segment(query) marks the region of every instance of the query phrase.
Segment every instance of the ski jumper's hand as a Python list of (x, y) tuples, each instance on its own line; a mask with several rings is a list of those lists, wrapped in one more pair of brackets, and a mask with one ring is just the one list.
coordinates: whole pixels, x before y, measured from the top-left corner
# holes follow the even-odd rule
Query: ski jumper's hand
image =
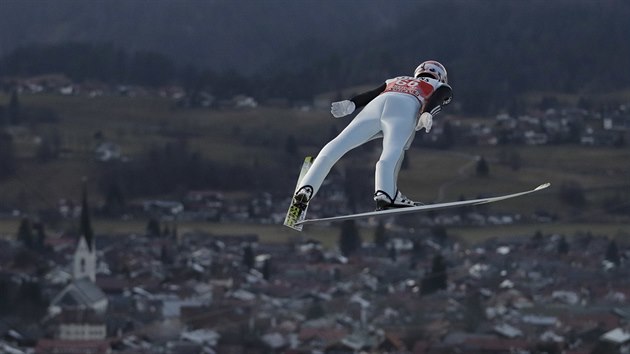
[(331, 108), (331, 112), (334, 117), (337, 118), (343, 117), (353, 113), (356, 107), (355, 103), (349, 100), (343, 100), (345, 101), (334, 102), (332, 103)]
[(416, 125), (415, 131), (420, 131), (423, 127), (428, 134), (431, 129), (432, 125), (433, 116), (430, 112), (425, 112), (420, 115), (420, 116)]

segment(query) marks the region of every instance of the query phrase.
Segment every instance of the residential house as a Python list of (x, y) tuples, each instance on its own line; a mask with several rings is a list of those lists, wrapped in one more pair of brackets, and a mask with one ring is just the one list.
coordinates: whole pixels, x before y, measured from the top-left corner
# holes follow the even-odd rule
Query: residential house
[(41, 339), (35, 348), (35, 354), (75, 354), (79, 353), (84, 354), (108, 354), (112, 353), (111, 347), (109, 342), (104, 340), (89, 340), (85, 341), (67, 340), (59, 340)]
[(55, 335), (56, 338), (62, 340), (79, 340), (83, 341), (90, 340), (104, 340), (107, 336), (107, 330), (104, 315), (91, 310), (74, 309), (63, 311), (59, 316), (55, 317), (53, 321), (57, 328)]

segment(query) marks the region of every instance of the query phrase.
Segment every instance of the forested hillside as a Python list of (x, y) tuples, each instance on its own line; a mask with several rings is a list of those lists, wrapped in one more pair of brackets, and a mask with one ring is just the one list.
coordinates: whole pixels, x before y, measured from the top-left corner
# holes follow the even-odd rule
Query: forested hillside
[(301, 42), (323, 41), (333, 47), (361, 36), (391, 27), (401, 15), (416, 7), (413, 1), (366, 0), (322, 1), (303, 0), (297, 1), (162, 0), (140, 1), (114, 0), (92, 0), (86, 1), (64, 0), (46, 1), (0, 1), (0, 55), (6, 55), (17, 47), (32, 44), (56, 44), (66, 42), (110, 42), (129, 51), (151, 51), (161, 53), (174, 59), (180, 64), (190, 63), (217, 71), (232, 68), (242, 73), (256, 73), (262, 66), (275, 62), (278, 53)]
[(298, 76), (309, 81), (322, 82), (322, 87), (344, 87), (355, 83), (376, 82), (389, 75), (410, 74), (421, 59), (436, 58), (447, 65), (457, 102), (461, 103), (465, 113), (486, 113), (515, 104), (512, 100), (520, 93), (532, 91), (547, 91), (581, 93), (585, 95), (630, 87), (630, 72), (627, 68), (630, 61), (630, 2), (624, 1), (426, 1), (413, 12), (399, 21), (396, 27), (375, 37), (363, 38), (350, 49), (323, 57), (317, 62), (308, 61)]
[[(50, 13), (43, 22), (34, 21), (45, 16), (38, 12), (32, 21), (25, 20), (19, 31), (2, 31), (3, 59), (0, 63), (0, 76), (39, 74), (48, 71), (63, 72), (77, 80), (94, 79), (153, 85), (175, 82), (194, 90), (205, 89), (220, 97), (244, 92), (260, 99), (284, 97), (294, 100), (308, 100), (318, 93), (339, 90), (354, 85), (377, 84), (389, 76), (410, 73), (420, 61), (432, 57), (447, 65), (460, 114), (482, 114), (519, 106), (518, 95), (525, 92), (567, 92), (586, 95), (630, 88), (630, 71), (626, 69), (630, 59), (630, 3), (626, 1), (474, 1), (430, 1), (417, 2), (346, 1), (340, 2), (252, 2), (240, 9), (231, 2), (151, 2), (151, 6), (138, 2), (93, 2), (99, 6), (86, 7), (82, 2), (59, 2), (54, 12), (47, 1), (40, 11)], [(34, 12), (21, 2), (3, 2), (0, 17), (16, 16), (0, 26), (16, 26), (16, 18)], [(87, 15), (73, 18), (70, 9)], [(22, 49), (13, 50), (17, 42)], [(95, 23), (89, 27), (86, 18)]]

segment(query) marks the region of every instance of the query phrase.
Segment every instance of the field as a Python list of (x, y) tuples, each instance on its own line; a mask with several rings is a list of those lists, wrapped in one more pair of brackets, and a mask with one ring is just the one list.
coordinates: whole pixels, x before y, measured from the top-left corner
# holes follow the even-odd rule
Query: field
[[(79, 199), (81, 177), (96, 178), (98, 164), (92, 153), (99, 136), (119, 144), (126, 156), (134, 157), (152, 147), (184, 136), (190, 146), (209, 160), (235, 162), (250, 165), (254, 162), (276, 166), (279, 173), (293, 175), (302, 158), (296, 156), (294, 165), (279, 157), (289, 136), (300, 142), (299, 155), (314, 154), (329, 138), (333, 132), (341, 130), (350, 119), (331, 119), (326, 111), (307, 111), (285, 108), (264, 108), (244, 110), (175, 109), (173, 101), (162, 98), (98, 97), (92, 98), (52, 95), (22, 95), (19, 102), (25, 107), (41, 107), (54, 110), (60, 118), (58, 123), (31, 124), (15, 133), (15, 142), (20, 160), (17, 176), (0, 182), (0, 205), (11, 205), (25, 211), (54, 206), (62, 198)], [(490, 206), (494, 211), (515, 211), (527, 215), (543, 208), (559, 215), (558, 230), (574, 230), (590, 228), (613, 235), (628, 232), (627, 223), (604, 217), (601, 206), (604, 200), (620, 195), (629, 200), (630, 149), (598, 148), (561, 145), (538, 147), (523, 146), (506, 148), (520, 156), (521, 169), (515, 170), (499, 162), (503, 147), (468, 147), (440, 150), (413, 147), (408, 154), (410, 168), (401, 172), (399, 184), (405, 194), (426, 202), (447, 201), (516, 192), (534, 187), (545, 182), (552, 182), (551, 188), (540, 193)], [(256, 233), (264, 239), (282, 241), (295, 237), (295, 233), (275, 225), (226, 225), (191, 223), (181, 228), (202, 229), (211, 233), (237, 234)], [(33, 161), (37, 147), (35, 137), (59, 134), (65, 151), (61, 159), (44, 164)], [(505, 233), (530, 232), (538, 226), (524, 228), (492, 227), (481, 229), (454, 229), (452, 233), (470, 239), (499, 236)], [(580, 184), (587, 202), (577, 210), (567, 205), (559, 199), (560, 188), (568, 182)], [(101, 232), (143, 232), (145, 222), (97, 221), (95, 228)], [(329, 245), (335, 242), (338, 229), (314, 228), (300, 236), (321, 238)], [(476, 156), (482, 156), (489, 162), (490, 172), (488, 177), (475, 176)], [(0, 235), (15, 232), (16, 222), (4, 220), (0, 222)], [(96, 204), (102, 199), (96, 187), (91, 183), (90, 197)], [(377, 159), (378, 147), (369, 160), (360, 160), (369, 166)], [(0, 105), (6, 105), (9, 98), (0, 95)], [(341, 165), (355, 163), (356, 159), (344, 159)], [(371, 230), (364, 230), (364, 239), (371, 239)], [(596, 218), (599, 224), (583, 224)], [(552, 233), (556, 226), (545, 225)]]
[[(30, 125), (27, 129), (17, 129), (14, 139), (18, 155), (21, 160), (16, 177), (0, 182), (0, 198), (4, 201), (25, 208), (49, 207), (59, 199), (76, 197), (79, 192), (78, 184), (84, 175), (91, 180), (97, 180), (97, 164), (93, 151), (99, 141), (95, 136), (102, 136), (102, 140), (112, 141), (121, 146), (124, 155), (132, 158), (152, 147), (184, 138), (191, 149), (214, 161), (235, 161), (247, 165), (256, 163), (276, 165), (280, 170), (285, 167), (278, 161), (277, 152), (283, 149), (287, 138), (292, 135), (301, 140), (304, 153), (315, 153), (315, 145), (320, 145), (329, 135), (330, 130), (338, 121), (325, 122), (326, 129), (322, 129), (322, 114), (289, 109), (266, 108), (253, 110), (238, 110), (224, 111), (195, 109), (185, 110), (175, 109), (173, 101), (161, 98), (101, 97), (92, 98), (51, 95), (24, 95), (19, 99), (23, 107), (40, 107), (52, 109), (60, 116), (60, 122)], [(52, 163), (38, 164), (33, 161), (37, 150), (36, 137), (41, 136), (45, 137), (57, 133), (63, 143), (63, 158)], [(0, 96), (0, 105), (7, 105), (8, 97)], [(91, 190), (91, 195), (98, 200), (99, 196), (96, 190)]]

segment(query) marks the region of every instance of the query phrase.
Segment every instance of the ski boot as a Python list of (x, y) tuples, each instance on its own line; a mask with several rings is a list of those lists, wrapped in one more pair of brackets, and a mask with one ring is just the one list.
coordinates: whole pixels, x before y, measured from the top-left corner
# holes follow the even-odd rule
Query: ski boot
[(295, 194), (293, 198), (293, 205), (297, 207), (301, 210), (305, 210), (313, 194), (313, 187), (309, 185), (300, 188)]
[(392, 198), (385, 192), (379, 189), (374, 195), (374, 199), (376, 203), (376, 209), (377, 211), (390, 209), (395, 208), (401, 208), (418, 206), (425, 205), (420, 202), (415, 202), (406, 197), (399, 191), (396, 192), (396, 197)]

